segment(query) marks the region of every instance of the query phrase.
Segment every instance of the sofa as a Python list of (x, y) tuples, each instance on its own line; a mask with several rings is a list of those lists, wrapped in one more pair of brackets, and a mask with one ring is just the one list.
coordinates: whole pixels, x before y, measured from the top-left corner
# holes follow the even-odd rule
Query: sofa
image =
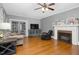
[(8, 33), (7, 31), (6, 35), (5, 33), (3, 38), (4, 40), (7, 39), (16, 39), (16, 45), (23, 45), (24, 43), (24, 41), (25, 35), (18, 34), (14, 33)]

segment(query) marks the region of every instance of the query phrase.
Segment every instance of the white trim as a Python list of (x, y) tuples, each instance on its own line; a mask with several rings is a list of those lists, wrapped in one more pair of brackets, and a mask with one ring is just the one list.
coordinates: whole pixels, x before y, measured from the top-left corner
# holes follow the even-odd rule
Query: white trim
[(66, 26), (70, 27), (79, 26), (79, 24), (68, 24), (70, 25), (66, 24), (61, 24), (63, 25), (54, 25), (52, 26), (56, 26), (60, 27), (58, 26), (62, 27), (60, 26)]
[(25, 20), (21, 19), (23, 20), (13, 19), (9, 19), (10, 23), (13, 21), (25, 22), (26, 24), (26, 37), (28, 37), (28, 20)]

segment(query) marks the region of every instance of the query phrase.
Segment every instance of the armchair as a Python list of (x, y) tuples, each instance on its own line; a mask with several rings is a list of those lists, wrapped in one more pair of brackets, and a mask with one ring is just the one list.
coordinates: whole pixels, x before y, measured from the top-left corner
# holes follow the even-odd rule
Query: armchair
[(52, 32), (54, 31), (50, 30), (49, 29), (48, 33), (43, 32), (41, 36), (41, 39), (46, 40), (50, 39), (52, 35)]

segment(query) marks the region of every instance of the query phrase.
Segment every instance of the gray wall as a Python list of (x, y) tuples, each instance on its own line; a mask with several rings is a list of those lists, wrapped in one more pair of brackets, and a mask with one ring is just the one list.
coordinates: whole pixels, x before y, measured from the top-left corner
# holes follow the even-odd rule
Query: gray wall
[(11, 15), (7, 15), (6, 20), (7, 18), (9, 23), (10, 19), (21, 20), (28, 21), (28, 29), (30, 29), (30, 24), (39, 24), (39, 28), (41, 28), (40, 21), (39, 19), (30, 18), (26, 17), (17, 16)]
[(43, 32), (46, 32), (51, 29), (53, 30), (53, 23), (56, 23), (58, 21), (62, 21), (60, 20), (66, 21), (67, 18), (71, 17), (75, 16), (73, 17), (79, 18), (79, 8), (74, 8), (76, 9), (72, 9), (72, 10), (61, 13), (50, 16), (46, 18), (41, 19), (41, 24), (42, 26), (41, 27)]

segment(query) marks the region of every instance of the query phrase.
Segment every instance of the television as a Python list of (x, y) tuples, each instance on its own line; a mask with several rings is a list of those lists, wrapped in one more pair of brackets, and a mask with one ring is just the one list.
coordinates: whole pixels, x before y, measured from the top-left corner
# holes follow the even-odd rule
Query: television
[(30, 24), (30, 29), (39, 29), (39, 24)]

